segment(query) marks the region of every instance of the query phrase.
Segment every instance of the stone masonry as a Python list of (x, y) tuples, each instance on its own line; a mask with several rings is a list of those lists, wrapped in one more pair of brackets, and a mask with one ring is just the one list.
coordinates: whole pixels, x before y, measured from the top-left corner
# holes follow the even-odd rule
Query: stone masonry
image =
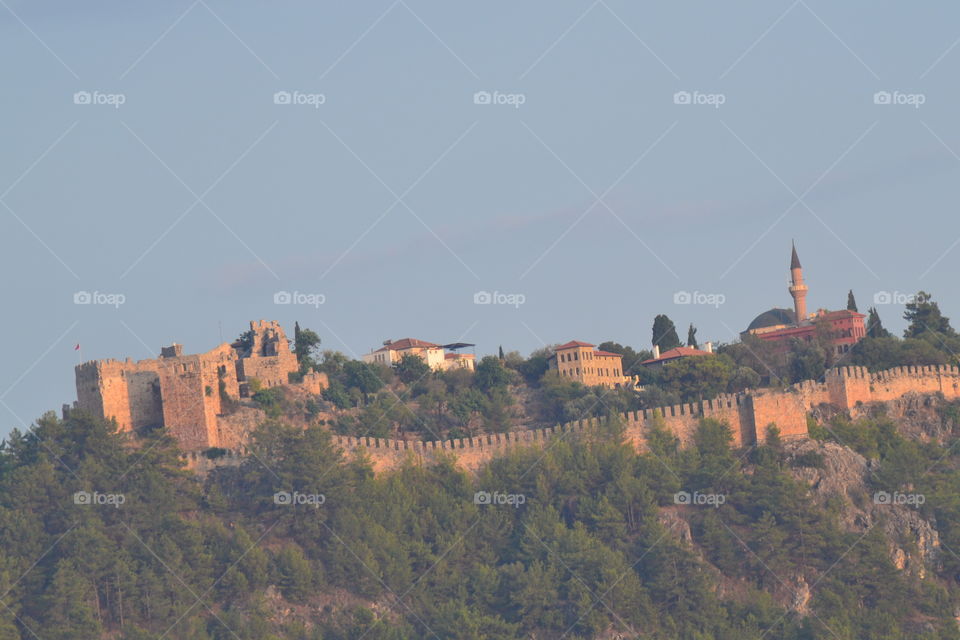
[[(221, 446), (233, 448), (239, 443), (221, 441), (218, 421), (224, 416), (224, 398), (238, 399), (248, 394), (250, 381), (256, 379), (263, 388), (289, 384), (289, 374), (298, 371), (298, 361), (277, 321), (251, 321), (248, 340), (221, 345), (206, 353), (183, 356), (181, 344), (162, 348), (160, 358), (136, 361), (103, 360), (86, 362), (76, 367), (77, 407), (98, 416), (115, 420), (121, 432), (164, 425), (179, 442), (182, 449), (189, 451)], [(311, 372), (306, 373), (302, 384), (310, 393), (318, 394), (327, 385), (326, 374)]]
[[(844, 367), (828, 371), (824, 382), (806, 381), (782, 390), (755, 390), (733, 395), (722, 395), (712, 400), (621, 414), (626, 440), (639, 450), (645, 450), (647, 432), (652, 421), (658, 420), (685, 445), (690, 444), (700, 418), (710, 418), (721, 421), (730, 427), (735, 447), (748, 446), (763, 441), (768, 426), (775, 425), (784, 439), (807, 438), (807, 415), (811, 409), (827, 403), (853, 414), (863, 405), (873, 402), (887, 402), (908, 394), (941, 394), (948, 400), (960, 398), (960, 369), (949, 366), (909, 366), (871, 374), (863, 367)], [(428, 442), (334, 436), (335, 443), (349, 455), (361, 453), (368, 456), (376, 472), (394, 468), (408, 460), (422, 464), (450, 454), (463, 469), (476, 470), (491, 459), (517, 447), (546, 447), (551, 440), (568, 434), (596, 432), (603, 421), (594, 418), (552, 427), (445, 441)]]

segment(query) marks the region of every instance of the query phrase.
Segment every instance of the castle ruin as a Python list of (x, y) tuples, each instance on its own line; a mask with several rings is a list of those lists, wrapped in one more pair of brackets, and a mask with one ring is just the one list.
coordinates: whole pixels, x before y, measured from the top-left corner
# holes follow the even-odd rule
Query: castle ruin
[[(115, 420), (120, 431), (134, 431), (146, 428), (164, 426), (178, 441), (181, 448), (187, 451), (218, 447), (234, 447), (240, 444), (222, 434), (221, 423), (229, 400), (249, 396), (253, 379), (265, 388), (289, 384), (290, 374), (298, 371), (299, 365), (282, 328), (276, 321), (251, 321), (249, 332), (233, 344), (224, 343), (206, 353), (183, 356), (181, 344), (161, 348), (160, 358), (135, 361), (110, 359), (87, 362), (76, 366), (77, 407), (97, 416)], [(309, 371), (300, 383), (311, 393), (318, 394), (327, 384), (326, 375)]]

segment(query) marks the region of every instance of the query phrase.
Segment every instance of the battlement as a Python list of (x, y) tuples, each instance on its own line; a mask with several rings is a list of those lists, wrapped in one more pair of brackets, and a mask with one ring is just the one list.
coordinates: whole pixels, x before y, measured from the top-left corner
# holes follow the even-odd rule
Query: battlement
[[(960, 368), (951, 366), (904, 366), (872, 374), (865, 367), (849, 366), (828, 371), (823, 381), (802, 381), (783, 390), (761, 389), (735, 394), (721, 394), (710, 400), (672, 405), (621, 414), (625, 439), (639, 451), (646, 448), (648, 430), (652, 421), (657, 419), (685, 445), (690, 443), (701, 418), (717, 419), (730, 427), (735, 447), (763, 442), (767, 427), (775, 425), (784, 439), (808, 438), (806, 417), (810, 409), (822, 404), (831, 404), (848, 412), (865, 403), (888, 401), (909, 393), (929, 394), (938, 393), (950, 399), (960, 398)], [(452, 455), (463, 469), (475, 470), (491, 459), (517, 447), (541, 447), (552, 439), (573, 433), (588, 434), (595, 431), (603, 422), (598, 417), (545, 428), (442, 441), (417, 441), (341, 436), (334, 436), (335, 443), (349, 455), (362, 451), (371, 461), (376, 471), (394, 468), (406, 461), (421, 463), (435, 460), (440, 454)]]
[[(188, 452), (217, 446), (244, 447), (234, 436), (221, 443), (218, 423), (224, 397), (240, 397), (249, 380), (255, 378), (265, 387), (288, 384), (290, 374), (299, 368), (282, 328), (274, 321), (260, 320), (249, 323), (253, 333), (250, 353), (242, 353), (227, 343), (203, 354), (184, 355), (179, 344), (163, 348), (160, 358), (135, 361), (110, 359), (84, 362), (75, 368), (78, 398), (76, 406), (117, 421), (121, 431), (156, 425), (166, 426)], [(829, 370), (822, 381), (804, 381), (782, 389), (757, 389), (735, 394), (721, 394), (710, 400), (666, 406), (621, 414), (626, 440), (642, 451), (652, 420), (659, 420), (685, 445), (690, 443), (701, 418), (713, 418), (730, 426), (734, 446), (745, 446), (762, 441), (768, 427), (775, 425), (783, 438), (807, 437), (806, 417), (810, 410), (826, 403), (849, 413), (866, 403), (890, 401), (910, 393), (943, 395), (947, 399), (960, 398), (960, 367), (943, 365), (939, 366), (905, 366), (874, 373), (861, 366), (847, 366)], [(395, 467), (408, 458), (421, 462), (439, 455), (453, 455), (463, 468), (477, 469), (486, 461), (516, 447), (538, 446), (568, 433), (594, 433), (603, 421), (593, 418), (545, 428), (442, 441), (416, 441), (335, 436), (335, 443), (348, 453), (365, 451), (377, 470)], [(329, 384), (325, 374), (309, 370), (299, 385), (316, 396)]]
[[(102, 417), (115, 420), (122, 432), (153, 426), (165, 426), (186, 451), (220, 446), (218, 423), (225, 398), (240, 398), (250, 379), (256, 378), (263, 387), (287, 384), (291, 374), (300, 367), (278, 322), (262, 320), (251, 322), (252, 346), (250, 353), (241, 353), (230, 344), (222, 344), (205, 353), (184, 355), (182, 345), (176, 343), (162, 348), (159, 358), (135, 361), (110, 359), (84, 362), (75, 368), (78, 406)], [(304, 387), (313, 394), (319, 394), (328, 382), (325, 374), (310, 372), (304, 377)]]

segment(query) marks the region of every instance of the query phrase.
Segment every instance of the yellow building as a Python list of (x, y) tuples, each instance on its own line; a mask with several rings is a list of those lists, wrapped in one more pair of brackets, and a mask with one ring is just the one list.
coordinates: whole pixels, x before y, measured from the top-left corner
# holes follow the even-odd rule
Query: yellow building
[(549, 360), (549, 369), (556, 370), (562, 378), (577, 381), (587, 386), (602, 386), (614, 388), (633, 384), (633, 380), (622, 373), (622, 355), (595, 349), (595, 345), (578, 341), (572, 341), (555, 348), (554, 353)]

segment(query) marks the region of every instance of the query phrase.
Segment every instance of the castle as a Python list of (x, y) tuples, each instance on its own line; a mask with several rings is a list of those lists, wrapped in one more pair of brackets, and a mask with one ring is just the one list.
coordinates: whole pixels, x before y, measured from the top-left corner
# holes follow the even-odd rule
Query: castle
[[(310, 370), (298, 380), (299, 364), (279, 323), (263, 320), (250, 322), (250, 330), (232, 344), (225, 343), (206, 353), (185, 356), (179, 343), (161, 349), (160, 358), (136, 361), (98, 360), (76, 366), (77, 400), (74, 406), (100, 417), (115, 420), (121, 432), (163, 426), (176, 438), (196, 469), (207, 465), (201, 451), (214, 447), (228, 449), (225, 460), (235, 460), (247, 451), (248, 435), (263, 415), (246, 407), (247, 414), (228, 412), (237, 399), (249, 396), (256, 389), (290, 385), (315, 396), (328, 386), (327, 375)], [(713, 399), (621, 414), (625, 438), (638, 450), (645, 450), (648, 430), (655, 421), (674, 434), (684, 446), (690, 443), (701, 418), (714, 419), (729, 425), (735, 448), (762, 442), (769, 426), (776, 426), (783, 439), (808, 438), (807, 418), (811, 410), (827, 405), (853, 415), (870, 403), (893, 401), (909, 394), (939, 395), (948, 400), (960, 399), (960, 368), (945, 366), (906, 366), (871, 374), (865, 367), (848, 366), (828, 370), (823, 382), (808, 380), (783, 389), (756, 389), (737, 394), (722, 394)], [(551, 441), (572, 432), (588, 434), (599, 427), (602, 420), (594, 418), (552, 427), (431, 442), (334, 435), (334, 442), (347, 453), (367, 455), (376, 471), (391, 469), (409, 460), (423, 464), (451, 454), (460, 467), (472, 470), (518, 446), (550, 446)], [(577, 352), (594, 349), (590, 344), (575, 343)], [(609, 375), (623, 375), (614, 365)], [(582, 355), (569, 361), (583, 363)]]
[[(77, 407), (97, 416), (115, 420), (120, 431), (133, 431), (145, 428), (163, 426), (179, 441), (181, 448), (188, 451), (217, 447), (236, 447), (239, 443), (224, 434), (224, 416), (228, 402), (250, 395), (253, 382), (265, 388), (289, 384), (291, 375), (299, 371), (299, 364), (280, 325), (276, 321), (251, 321), (249, 330), (234, 344), (225, 343), (203, 354), (184, 355), (180, 344), (163, 347), (159, 358), (136, 361), (103, 360), (87, 362), (76, 366)], [(328, 383), (325, 374), (308, 371), (299, 384), (313, 394), (319, 394)]]
[(756, 335), (760, 339), (776, 343), (781, 350), (789, 349), (792, 339), (811, 341), (816, 337), (818, 327), (823, 327), (830, 346), (836, 357), (846, 353), (860, 340), (866, 336), (865, 315), (849, 309), (834, 311), (820, 309), (811, 314), (807, 314), (806, 299), (808, 288), (804, 281), (802, 268), (795, 246), (792, 246), (792, 251), (790, 267), (791, 278), (789, 290), (794, 302), (794, 310), (774, 308), (762, 313), (753, 320), (744, 333)]
[[(871, 374), (866, 368), (852, 366), (828, 370), (824, 382), (804, 381), (782, 390), (760, 389), (737, 394), (723, 394), (711, 400), (620, 414), (626, 440), (640, 451), (645, 450), (648, 428), (657, 420), (686, 446), (691, 443), (699, 421), (704, 418), (714, 419), (729, 425), (735, 448), (763, 442), (768, 426), (775, 425), (784, 439), (808, 438), (807, 417), (811, 410), (826, 404), (853, 415), (870, 403), (896, 400), (908, 394), (940, 395), (949, 400), (960, 399), (960, 368), (944, 366), (906, 366)], [(573, 433), (589, 435), (600, 427), (603, 421), (597, 417), (551, 427), (441, 441), (424, 442), (362, 437), (334, 436), (335, 443), (349, 455), (361, 453), (367, 456), (376, 471), (390, 470), (409, 460), (420, 463), (433, 461), (444, 455), (452, 455), (460, 468), (477, 470), (490, 460), (518, 447), (549, 447), (554, 439)]]

